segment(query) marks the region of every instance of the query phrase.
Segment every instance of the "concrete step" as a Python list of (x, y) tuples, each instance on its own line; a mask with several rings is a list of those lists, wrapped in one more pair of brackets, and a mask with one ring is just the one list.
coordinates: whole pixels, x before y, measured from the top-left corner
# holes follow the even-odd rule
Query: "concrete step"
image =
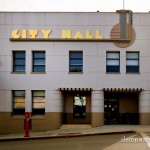
[(91, 125), (87, 124), (81, 124), (83, 125), (79, 124), (81, 125), (73, 124), (64, 124), (59, 128), (62, 129), (75, 129), (88, 128), (92, 128)]

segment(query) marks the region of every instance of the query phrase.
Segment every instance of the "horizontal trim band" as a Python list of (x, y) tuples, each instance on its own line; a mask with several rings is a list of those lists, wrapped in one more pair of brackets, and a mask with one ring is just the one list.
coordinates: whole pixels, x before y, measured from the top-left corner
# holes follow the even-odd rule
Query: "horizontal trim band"
[(34, 39), (30, 38), (19, 38), (21, 39), (10, 38), (10, 41), (15, 42), (119, 42), (124, 43), (122, 42), (126, 43), (132, 41), (129, 39), (121, 39), (115, 38), (117, 39), (113, 38), (115, 39), (70, 39), (56, 38), (50, 38), (46, 39), (42, 38), (38, 38)]
[(64, 91), (92, 91), (92, 88), (60, 88), (57, 90)]
[(110, 93), (115, 92), (116, 92), (119, 93), (117, 92), (122, 93), (139, 93), (144, 89), (140, 88), (103, 88), (103, 91), (106, 92), (112, 92)]

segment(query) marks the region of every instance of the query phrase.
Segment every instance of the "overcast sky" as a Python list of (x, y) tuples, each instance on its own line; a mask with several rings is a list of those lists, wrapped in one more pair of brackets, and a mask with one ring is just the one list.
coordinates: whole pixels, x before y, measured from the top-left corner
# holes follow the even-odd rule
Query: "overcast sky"
[(149, 12), (150, 10), (150, 0), (5, 0), (0, 0), (0, 11), (42, 11), (56, 12), (67, 11), (67, 12), (71, 11), (92, 12), (90, 11), (94, 12), (98, 10), (101, 12), (113, 12), (120, 9), (123, 9), (123, 1), (124, 1), (124, 8), (132, 10), (134, 12)]

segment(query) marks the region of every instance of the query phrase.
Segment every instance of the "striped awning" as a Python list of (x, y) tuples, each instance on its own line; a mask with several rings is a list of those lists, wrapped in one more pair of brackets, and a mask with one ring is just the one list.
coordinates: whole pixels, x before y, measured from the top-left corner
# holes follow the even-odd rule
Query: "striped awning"
[(105, 92), (112, 93), (139, 93), (144, 89), (140, 88), (103, 88), (104, 93)]
[(92, 91), (92, 88), (60, 88), (57, 90), (64, 91), (84, 91), (85, 92)]

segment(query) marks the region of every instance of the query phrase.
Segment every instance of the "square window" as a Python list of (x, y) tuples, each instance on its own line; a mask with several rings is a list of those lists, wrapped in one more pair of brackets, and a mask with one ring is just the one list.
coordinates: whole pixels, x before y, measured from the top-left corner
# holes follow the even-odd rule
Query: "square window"
[(83, 72), (83, 52), (70, 52), (69, 55), (69, 72)]
[(12, 91), (13, 99), (13, 103), (12, 101), (13, 105), (13, 113), (12, 111), (13, 115), (24, 115), (25, 113), (25, 91), (18, 91), (14, 90), (16, 91)]
[(129, 73), (139, 73), (139, 52), (127, 52), (126, 55), (126, 72)]
[(118, 52), (107, 52), (106, 57), (106, 72), (111, 73), (115, 73), (120, 72), (120, 53)]
[(33, 66), (32, 71), (35, 72), (45, 72), (45, 52), (33, 52)]
[(25, 72), (25, 52), (23, 51), (13, 51), (13, 72)]
[(32, 91), (32, 114), (35, 115), (44, 115), (45, 113), (45, 101), (46, 103), (45, 96), (45, 91)]

